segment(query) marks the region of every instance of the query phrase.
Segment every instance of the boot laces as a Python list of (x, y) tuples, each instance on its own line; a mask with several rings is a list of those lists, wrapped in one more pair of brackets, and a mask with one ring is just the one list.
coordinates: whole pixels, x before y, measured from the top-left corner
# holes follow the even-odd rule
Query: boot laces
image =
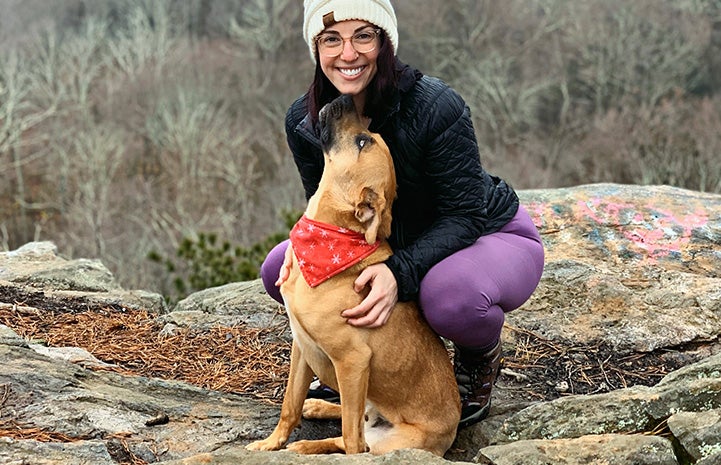
[(473, 392), (488, 386), (491, 384), (481, 381), (493, 374), (493, 369), (490, 364), (466, 365), (459, 361), (456, 366), (456, 378), (461, 395), (465, 398), (471, 395)]

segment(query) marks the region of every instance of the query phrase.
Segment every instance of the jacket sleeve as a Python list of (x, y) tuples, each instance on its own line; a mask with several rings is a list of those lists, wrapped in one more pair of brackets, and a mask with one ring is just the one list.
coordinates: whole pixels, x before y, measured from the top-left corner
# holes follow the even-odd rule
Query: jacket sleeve
[(306, 201), (314, 194), (318, 187), (323, 169), (323, 158), (322, 153), (300, 134), (298, 128), (306, 113), (304, 101), (305, 97), (300, 97), (289, 109), (286, 115), (285, 123), (286, 139), (301, 178), (305, 193)]
[(448, 86), (429, 105), (428, 110), (416, 113), (425, 116), (418, 132), (427, 136), (418, 142), (423, 156), (424, 178), (436, 203), (437, 219), (412, 244), (396, 251), (386, 262), (396, 278), (398, 284), (399, 300), (411, 300), (417, 296), (420, 286), (420, 282), (430, 268), (453, 253), (470, 245), (484, 233), (487, 211), (484, 201), (484, 177), (489, 176), (482, 170), (478, 147), (468, 107), (459, 95)]

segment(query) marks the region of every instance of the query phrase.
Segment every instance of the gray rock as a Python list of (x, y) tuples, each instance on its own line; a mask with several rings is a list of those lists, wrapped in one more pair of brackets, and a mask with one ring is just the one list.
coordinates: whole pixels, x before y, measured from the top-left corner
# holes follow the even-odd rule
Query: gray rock
[[(73, 437), (85, 437), (100, 441), (108, 447), (114, 437), (132, 437), (128, 443), (131, 451), (143, 454), (153, 450), (159, 451), (153, 461), (180, 458), (197, 453), (215, 450), (226, 444), (245, 443), (259, 438), (275, 424), (278, 409), (246, 397), (204, 390), (184, 383), (133, 376), (123, 376), (115, 373), (91, 371), (64, 361), (51, 359), (28, 349), (0, 345), (0, 358), (3, 368), (0, 372), (0, 386), (9, 386), (8, 404), (1, 413), (23, 424)], [(37, 444), (19, 441), (26, 448), (38, 446), (35, 450), (36, 455), (50, 461), (50, 450)], [(156, 418), (161, 414), (167, 416), (167, 422), (157, 426), (147, 426), (148, 422)], [(57, 455), (55, 463), (69, 463)]]
[(721, 453), (721, 410), (717, 409), (703, 412), (682, 412), (672, 415), (667, 422), (670, 430), (683, 448), (694, 460), (698, 461)]
[(14, 331), (10, 328), (4, 325), (0, 324), (0, 345), (6, 345), (20, 347), (28, 347), (27, 342), (22, 338)]
[(33, 242), (24, 245), (15, 250), (6, 252), (0, 252), (0, 280), (5, 281), (13, 281), (20, 275), (28, 273), (39, 268), (51, 266), (59, 260), (56, 245), (51, 242)]
[(178, 302), (173, 311), (197, 311), (213, 315), (236, 316), (244, 318), (247, 323), (254, 327), (270, 326), (275, 322), (279, 313), (284, 314), (282, 306), (267, 296), (261, 281), (258, 279), (253, 281), (232, 283), (199, 291)]
[[(239, 464), (248, 465), (382, 465), (406, 465), (410, 464), (435, 465), (449, 464), (449, 462), (425, 451), (413, 450), (405, 450), (395, 451), (380, 457), (367, 454), (360, 454), (347, 456), (339, 455), (317, 456), (319, 455), (305, 456), (285, 451), (271, 452), (251, 452), (238, 448), (234, 448), (228, 451), (214, 454), (203, 454), (190, 457), (181, 461), (165, 462), (161, 465), (235, 465)], [(460, 464), (468, 462), (456, 462)]]
[(78, 347), (49, 347), (39, 344), (28, 344), (27, 346), (36, 352), (51, 358), (65, 361), (91, 368), (108, 368), (113, 367), (113, 365), (105, 363), (99, 360), (86, 350)]
[(28, 243), (14, 251), (0, 253), (0, 279), (42, 288), (46, 287), (59, 290), (68, 290), (98, 292), (106, 292), (119, 289), (118, 285), (110, 271), (99, 260), (83, 259), (68, 261), (57, 255), (57, 247), (50, 242)]
[(25, 245), (13, 251), (0, 253), (0, 302), (6, 302), (2, 298), (2, 289), (16, 285), (20, 293), (48, 300), (72, 301), (74, 307), (80, 307), (84, 304), (91, 305), (105, 305), (138, 309), (146, 309), (153, 312), (162, 313), (167, 312), (167, 306), (162, 295), (144, 290), (126, 290), (121, 288), (112, 274), (99, 260), (83, 259), (68, 260), (59, 256), (55, 245), (49, 242), (34, 242)]
[(236, 326), (241, 324), (256, 328), (276, 328), (278, 335), (290, 341), (291, 337), (290, 331), (284, 331), (288, 325), (287, 318), (284, 307), (268, 296), (263, 287), (262, 283), (259, 279), (254, 281), (233, 283), (208, 289), (194, 293), (179, 302), (169, 314), (164, 317), (162, 321), (182, 327), (189, 327), (197, 329), (207, 329), (217, 325), (230, 326)]
[(167, 305), (163, 296), (149, 291), (116, 289), (117, 290), (92, 292), (70, 291), (55, 291), (48, 295), (52, 298), (63, 300), (73, 300), (79, 302), (84, 302), (88, 307), (107, 306), (115, 308), (120, 308), (140, 310), (146, 310), (152, 313), (162, 314), (167, 313), (168, 309)]
[(24, 465), (28, 464), (37, 465), (115, 465), (119, 463), (111, 457), (103, 441), (83, 441), (68, 443), (53, 443), (28, 440), (16, 440), (0, 437), (0, 463), (7, 465)]
[(58, 252), (57, 247), (54, 243), (47, 241), (41, 242), (31, 242), (24, 245), (13, 251), (6, 252), (0, 254), (0, 258), (10, 261), (15, 261), (19, 263), (43, 261), (55, 261), (58, 257)]
[(621, 353), (644, 352), (697, 340), (717, 338), (721, 332), (721, 196), (662, 186), (641, 187), (610, 184), (598, 184), (564, 189), (523, 191), (519, 193), (522, 203), (530, 212), (542, 235), (547, 254), (546, 269), (541, 284), (529, 302), (506, 317), (510, 325), (533, 330), (544, 337), (571, 345), (610, 345)]
[[(696, 465), (716, 465), (721, 464), (721, 452), (716, 452), (711, 455), (704, 458), (696, 462)], [(711, 447), (715, 450), (718, 450), (719, 448), (718, 443)]]
[(487, 465), (567, 465), (590, 464), (617, 465), (678, 465), (671, 442), (661, 437), (641, 435), (595, 435), (571, 439), (547, 440), (524, 440), (505, 445), (492, 446), (481, 449), (474, 462)]
[(41, 288), (50, 288), (60, 290), (95, 292), (108, 292), (121, 289), (111, 272), (98, 260), (80, 259), (60, 264), (54, 268), (36, 271), (28, 274), (15, 277), (13, 281)]

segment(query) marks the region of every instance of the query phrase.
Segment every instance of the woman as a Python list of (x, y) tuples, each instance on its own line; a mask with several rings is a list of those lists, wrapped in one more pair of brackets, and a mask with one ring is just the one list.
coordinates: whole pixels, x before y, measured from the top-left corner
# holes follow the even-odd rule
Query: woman
[[(350, 94), (369, 130), (380, 134), (391, 149), (399, 188), (393, 207), (392, 235), (389, 240), (395, 254), (384, 263), (367, 267), (354, 282), (357, 293), (369, 285), (370, 293), (359, 305), (342, 312), (349, 325), (374, 329), (386, 323), (396, 301), (416, 299), (427, 321), (437, 333), (455, 344), (455, 367), (463, 406), (461, 426), (472, 424), (488, 416), (492, 388), (501, 362), (501, 332), (505, 313), (522, 305), (536, 288), (543, 270), (544, 252), (538, 232), (509, 184), (483, 170), (468, 108), (459, 95), (439, 79), (426, 76), (396, 59), (398, 37), (396, 16), (389, 0), (305, 0), (303, 33), (317, 68), (309, 91), (292, 104), (286, 116), (287, 138), (308, 199), (318, 187), (324, 164), (317, 125), (319, 108), (341, 94)], [(273, 248), (262, 266), (261, 275), (269, 295), (282, 302), (278, 287), (287, 276), (289, 264), (283, 262), (287, 241)]]

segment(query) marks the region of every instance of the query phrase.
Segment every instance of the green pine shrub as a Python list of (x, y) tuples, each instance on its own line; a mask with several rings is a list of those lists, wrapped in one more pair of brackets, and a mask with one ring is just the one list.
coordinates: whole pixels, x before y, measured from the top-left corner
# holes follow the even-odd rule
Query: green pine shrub
[(261, 264), (270, 250), (276, 245), (288, 237), (288, 232), (299, 218), (301, 213), (285, 212), (283, 216), (288, 230), (272, 234), (249, 247), (233, 245), (228, 241), (220, 241), (216, 233), (200, 233), (195, 237), (186, 237), (182, 240), (173, 257), (167, 257), (155, 250), (151, 251), (147, 257), (150, 261), (163, 266), (171, 284), (170, 289), (166, 290), (166, 299), (172, 304), (193, 292), (230, 283), (258, 279)]

